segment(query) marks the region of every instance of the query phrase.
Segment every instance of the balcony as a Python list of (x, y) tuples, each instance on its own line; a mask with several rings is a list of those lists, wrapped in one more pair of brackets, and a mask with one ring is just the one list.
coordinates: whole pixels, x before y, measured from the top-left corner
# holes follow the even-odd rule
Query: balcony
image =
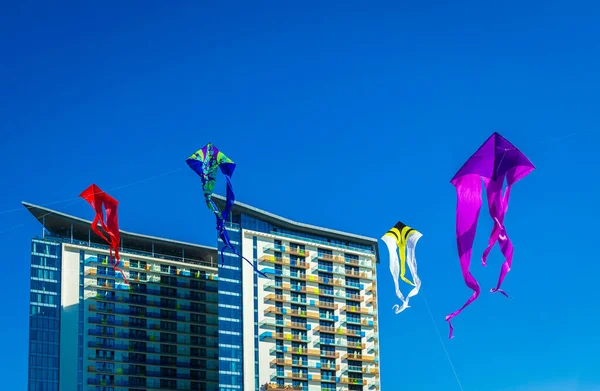
[(340, 380), (341, 385), (342, 384), (357, 385), (363, 385), (363, 386), (367, 384), (366, 380), (358, 378), (344, 377), (343, 376)]
[(364, 296), (363, 296), (356, 294), (346, 293), (346, 294), (341, 297), (343, 297), (350, 300), (359, 301), (361, 302), (364, 301)]
[(360, 349), (362, 350), (366, 348), (366, 344), (365, 343), (357, 342), (352, 342), (348, 341), (347, 343), (347, 347), (350, 348), (356, 349)]
[(318, 318), (321, 319), (325, 320), (336, 321), (338, 320), (338, 316), (336, 316), (332, 314), (324, 313), (322, 314), (320, 313)]
[(276, 365), (285, 366), (291, 366), (308, 367), (308, 361), (306, 360), (299, 360), (279, 359), (275, 359), (270, 362), (270, 366), (278, 366)]
[(262, 327), (268, 326), (266, 327), (281, 327), (293, 329), (304, 330), (308, 330), (309, 328), (307, 324), (305, 323), (287, 321), (281, 320), (265, 319), (258, 324)]
[(259, 262), (263, 262), (276, 264), (305, 269), (309, 269), (309, 264), (302, 260), (292, 260), (286, 257), (278, 257), (271, 255), (265, 255), (259, 258)]
[(265, 282), (264, 289), (267, 290), (279, 289), (283, 290), (304, 293), (309, 293), (319, 295), (319, 290), (318, 288), (302, 286), (298, 284), (292, 284), (279, 282), (272, 280), (269, 281)]
[[(336, 310), (338, 309), (338, 305), (332, 302), (321, 301), (317, 301), (319, 302), (316, 302), (316, 306), (320, 308), (326, 308)], [(313, 304), (311, 303), (311, 305), (315, 305)]]
[(288, 379), (297, 380), (301, 380), (308, 381), (312, 380), (313, 376), (307, 373), (295, 372), (288, 373), (290, 372), (288, 372), (286, 376)]
[(299, 342), (309, 342), (309, 341), (308, 337), (304, 335), (284, 333), (279, 333), (265, 332), (260, 335), (261, 340), (264, 339), (283, 340)]
[(305, 391), (305, 389), (299, 386), (285, 385), (279, 385), (275, 383), (268, 383), (264, 385), (263, 385), (260, 390), (263, 391)]
[(366, 362), (375, 362), (375, 357), (373, 356), (364, 355), (360, 354), (356, 354), (348, 353), (343, 356), (342, 359), (345, 360), (361, 361)]
[(289, 351), (293, 354), (307, 355), (314, 356), (319, 356), (320, 354), (319, 350), (314, 349), (310, 349), (299, 347), (296, 348), (292, 347)]
[(340, 369), (340, 365), (336, 365), (335, 363), (319, 363), (321, 364), (320, 367), (321, 369), (339, 371)]
[(296, 297), (292, 297), (290, 300), (291, 303), (306, 305), (307, 305), (308, 302), (307, 301), (305, 298)]
[(300, 249), (299, 247), (295, 247), (280, 245), (268, 244), (262, 248), (264, 252), (271, 251), (281, 252), (284, 253), (304, 257), (308, 257), (311, 253), (307, 250)]
[(371, 280), (372, 278), (371, 274), (369, 273), (356, 271), (354, 270), (345, 270), (345, 275), (347, 276), (364, 279)]
[(318, 326), (315, 328), (315, 332), (322, 332), (331, 333), (335, 333), (336, 330), (335, 327), (331, 326)]
[(264, 313), (265, 315), (272, 314), (278, 314), (282, 315), (286, 313), (286, 309), (272, 306), (271, 306), (266, 309), (265, 309)]
[(334, 286), (341, 287), (344, 285), (344, 281), (341, 279), (337, 279), (324, 277), (320, 277), (312, 275), (311, 275), (308, 280), (310, 282), (317, 283)]
[(97, 275), (97, 271), (96, 268), (89, 268), (91, 269), (87, 269), (84, 274), (86, 276), (95, 276)]
[(331, 254), (328, 254), (319, 252), (317, 256), (317, 258), (322, 260), (340, 263), (345, 263), (345, 257)]
[(365, 337), (365, 331), (346, 329), (339, 329), (338, 332), (338, 334), (346, 335), (348, 336)]
[(375, 322), (372, 320), (362, 319), (346, 318), (346, 320), (345, 322), (349, 324), (353, 324), (360, 325), (366, 327), (375, 327)]
[(285, 296), (281, 295), (274, 294), (270, 294), (265, 297), (265, 300), (277, 302), (284, 302), (288, 299)]
[(323, 350), (320, 351), (320, 355), (321, 357), (330, 358), (339, 358), (339, 354), (338, 352)]
[(353, 313), (367, 314), (371, 315), (373, 314), (373, 310), (367, 308), (355, 306), (342, 306), (342, 311)]

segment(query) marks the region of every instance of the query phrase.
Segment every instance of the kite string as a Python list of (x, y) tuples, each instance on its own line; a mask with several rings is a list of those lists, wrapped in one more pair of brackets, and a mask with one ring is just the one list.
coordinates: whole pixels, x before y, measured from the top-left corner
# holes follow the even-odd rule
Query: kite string
[[(21, 223), (2, 231), (0, 231), (0, 235), (10, 232), (15, 229), (21, 227), (25, 225), (25, 223)], [(63, 207), (63, 209), (69, 208), (70, 207), (76, 204), (80, 200), (75, 200), (75, 201)], [(43, 214), (37, 218), (42, 218), (55, 213), (56, 212), (49, 212), (44, 214)]]
[[(181, 167), (176, 169), (172, 170), (159, 174), (139, 180), (123, 185), (108, 189), (107, 191), (111, 191), (118, 190), (152, 180), (164, 176), (177, 172), (185, 168)], [(57, 201), (47, 203), (43, 204), (40, 204), (40, 206), (47, 206), (66, 202), (74, 200), (78, 202), (82, 199), (78, 195), (77, 197), (73, 197)], [(22, 208), (16, 208), (0, 211), (0, 215), (24, 210)], [(100, 193), (94, 193), (95, 195)], [(72, 204), (68, 205), (71, 206)]]
[(443, 340), (431, 311), (427, 301), (426, 296), (421, 289), (421, 294), (425, 302), (426, 307), (439, 339), (447, 358), (455, 377), (458, 385), (461, 391), (465, 391), (464, 390), (457, 373), (445, 344), (444, 344)]
[[(158, 178), (164, 176), (174, 173), (183, 169), (182, 167), (176, 169), (136, 181), (109, 189), (108, 191), (112, 191), (121, 189)], [(45, 206), (57, 204), (72, 201), (74, 201), (63, 207), (63, 209), (68, 208), (83, 200), (79, 197), (74, 197), (66, 199), (52, 202), (40, 205), (41, 206)], [(25, 223), (21, 223), (6, 229), (0, 232), (0, 236), (25, 225)], [(0, 215), (12, 212), (21, 211), (25, 209), (21, 208), (9, 209), (11, 210), (0, 211)], [(49, 215), (55, 212), (49, 212), (38, 217), (42, 218)], [(99, 193), (93, 193), (98, 195)]]

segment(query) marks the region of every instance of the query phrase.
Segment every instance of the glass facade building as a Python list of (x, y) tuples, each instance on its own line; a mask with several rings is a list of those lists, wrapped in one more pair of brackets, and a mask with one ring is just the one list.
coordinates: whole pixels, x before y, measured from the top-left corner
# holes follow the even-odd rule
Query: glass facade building
[(59, 391), (59, 373), (60, 319), (61, 265), (61, 248), (59, 244), (48, 241), (33, 239), (31, 249), (30, 317), (29, 359), (28, 390), (51, 391)]
[(219, 387), (219, 323), (217, 259), (217, 249), (129, 233), (122, 231), (121, 267), (127, 280), (110, 266), (108, 246), (90, 230), (90, 222), (28, 204), (29, 211), (45, 225), (44, 237), (32, 239), (29, 368), (28, 390), (33, 391), (101, 391), (187, 390), (216, 391)]
[[(214, 248), (121, 231), (121, 267), (128, 282), (110, 266), (107, 244), (91, 230), (89, 221), (30, 204), (24, 205), (44, 227), (44, 237), (32, 239), (29, 366), (29, 391), (113, 391), (180, 390), (214, 391), (253, 390), (351, 391), (380, 389), (376, 270), (378, 247), (376, 239), (294, 222), (236, 201), (226, 225), (230, 240), (238, 252), (270, 278), (261, 277), (242, 259), (228, 250), (219, 253), (224, 244), (218, 237)], [(222, 207), (225, 198), (214, 195), (214, 201)]]

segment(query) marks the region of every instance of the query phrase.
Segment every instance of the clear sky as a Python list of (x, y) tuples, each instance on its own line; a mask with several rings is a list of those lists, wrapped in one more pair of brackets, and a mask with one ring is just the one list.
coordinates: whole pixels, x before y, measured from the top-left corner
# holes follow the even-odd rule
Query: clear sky
[[(0, 244), (3, 256), (0, 291), (4, 299), (0, 327), (3, 338), (0, 372), (6, 390), (25, 390), (27, 374), (29, 251), (31, 238), (42, 233), (39, 224), (19, 205), (22, 200), (51, 206), (66, 213), (94, 218), (87, 203), (71, 200), (93, 181), (120, 201), (120, 226), (125, 230), (205, 244), (215, 245), (214, 219), (201, 199), (200, 179), (185, 165), (185, 158), (210, 140), (237, 163), (234, 184), (238, 200), (295, 220), (379, 238), (399, 219), (424, 233), (416, 251), (423, 288), (408, 310), (396, 316), (391, 307), (397, 303), (382, 241), (379, 284), (382, 390), (460, 391), (425, 304), (425, 296), (465, 391), (600, 391), (597, 277), (600, 272), (596, 245), (597, 199), (598, 92), (600, 60), (598, 6), (575, 1), (433, 2), (286, 2), (253, 1), (212, 7), (189, 1), (171, 2), (75, 2), (63, 5), (21, 1), (6, 3), (0, 13), (0, 162), (4, 168), (0, 212)], [(482, 296), (454, 321), (456, 338), (448, 342), (445, 316), (456, 309), (471, 295), (461, 276), (454, 233), (456, 195), (449, 181), (459, 167), (493, 131), (499, 131), (532, 159), (538, 169), (514, 186), (506, 224), (517, 254), (504, 286), (513, 299), (487, 293), (497, 280), (502, 258), (496, 246), (486, 269), (478, 262), (492, 224), (486, 210), (482, 210), (472, 270), (482, 287)]]

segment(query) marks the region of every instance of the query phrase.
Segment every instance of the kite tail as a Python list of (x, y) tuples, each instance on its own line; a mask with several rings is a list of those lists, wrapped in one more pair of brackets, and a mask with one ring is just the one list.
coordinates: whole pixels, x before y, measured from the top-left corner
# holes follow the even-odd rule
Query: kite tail
[(91, 230), (95, 233), (108, 243), (110, 243), (110, 240), (99, 230), (97, 226), (98, 222), (100, 222), (102, 227), (104, 228), (105, 226), (104, 221), (100, 219), (100, 215), (99, 217), (97, 213), (91, 225)]
[(477, 299), (480, 293), (480, 289), (479, 285), (469, 271), (466, 281), (467, 286), (473, 290), (474, 292), (464, 305), (459, 309), (451, 314), (446, 316), (446, 321), (448, 322), (450, 330), (449, 335), (449, 339), (453, 338), (453, 331), (454, 329), (450, 320), (460, 314), (463, 310), (475, 300)]
[(224, 252), (227, 247), (236, 255), (244, 259), (247, 263), (251, 265), (255, 272), (265, 277), (265, 278), (269, 278), (267, 275), (260, 271), (258, 269), (255, 265), (246, 258), (241, 255), (231, 243), (226, 230), (224, 226), (224, 222), (223, 219), (218, 219), (218, 227), (220, 234), (221, 239), (225, 244), (220, 251), (221, 261), (221, 266), (225, 265), (224, 264)]
[[(401, 272), (400, 276), (403, 281), (408, 284), (412, 286), (415, 286), (415, 284), (406, 278), (405, 273), (406, 275), (406, 245), (402, 243), (399, 247), (400, 261), (401, 268)], [(414, 275), (413, 278), (414, 280)]]
[(123, 270), (118, 267), (120, 261), (118, 257), (118, 252), (117, 254), (115, 250), (116, 258), (113, 254), (113, 250), (111, 246), (110, 251), (110, 261), (113, 267), (113, 270), (120, 273), (126, 285), (129, 285), (128, 281)]
[(505, 261), (502, 266), (500, 274), (496, 288), (492, 288), (490, 291), (493, 293), (498, 291), (508, 298), (509, 297), (507, 293), (501, 289), (501, 285), (505, 277), (510, 270), (512, 265), (512, 261), (514, 252), (514, 248), (510, 239), (505, 234), (504, 238), (500, 235), (500, 247), (502, 252), (505, 257)]
[(423, 236), (419, 233), (414, 233), (407, 238), (407, 263), (410, 271), (413, 278), (414, 283), (414, 287), (408, 294), (406, 300), (408, 305), (409, 298), (416, 296), (419, 292), (421, 285), (421, 281), (419, 277), (418, 278), (415, 250), (418, 240)]
[(500, 287), (507, 273), (510, 271), (514, 250), (512, 243), (507, 235), (504, 223), (505, 216), (508, 209), (508, 203), (510, 196), (511, 187), (509, 184), (505, 191), (504, 197), (502, 197), (502, 186), (504, 178), (493, 181), (489, 181), (486, 185), (489, 209), (489, 213), (495, 224), (489, 241), (488, 246), (483, 255), (483, 264), (485, 265), (488, 254), (496, 241), (498, 241), (505, 260), (501, 268), (500, 276), (496, 288), (493, 288), (489, 291), (493, 293), (499, 292), (508, 298), (508, 295)]
[(224, 253), (225, 249), (229, 249), (236, 255), (240, 257), (248, 263), (253, 268), (255, 272), (266, 278), (270, 278), (268, 276), (259, 270), (258, 269), (255, 265), (246, 258), (240, 254), (238, 253), (236, 249), (229, 245), (224, 245), (220, 251), (221, 258), (222, 262), (222, 266), (224, 263)]
[(461, 269), (466, 285), (475, 292), (460, 309), (445, 317), (449, 324), (450, 330), (449, 338), (453, 337), (453, 327), (450, 320), (459, 314), (479, 296), (480, 292), (480, 288), (478, 283), (470, 272), (470, 265), (477, 224), (482, 203), (482, 193), (481, 178), (477, 175), (466, 175), (459, 178), (454, 184), (456, 188), (457, 194), (456, 226), (457, 242)]
[(400, 289), (399, 284), (400, 267), (399, 266), (399, 258), (397, 253), (398, 249), (398, 245), (396, 240), (392, 237), (388, 235), (384, 235), (381, 239), (386, 245), (388, 249), (390, 256), (390, 262), (389, 266), (395, 286), (395, 291), (397, 296), (402, 302), (402, 307), (396, 304), (392, 307), (395, 311), (396, 314), (403, 311), (407, 306), (405, 299)]

